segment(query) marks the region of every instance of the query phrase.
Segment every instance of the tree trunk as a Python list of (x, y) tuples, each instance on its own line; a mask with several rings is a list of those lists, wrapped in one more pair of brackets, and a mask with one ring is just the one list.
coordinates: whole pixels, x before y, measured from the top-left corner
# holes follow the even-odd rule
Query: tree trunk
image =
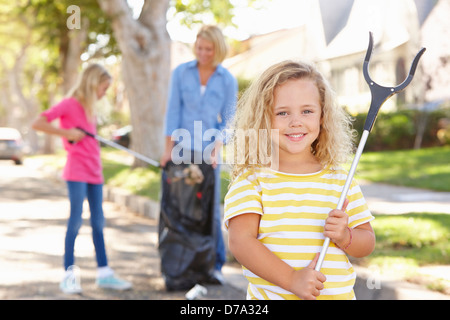
[(62, 53), (62, 58), (63, 66), (62, 64), (63, 74), (63, 87), (64, 95), (68, 93), (71, 88), (76, 84), (77, 79), (79, 75), (79, 69), (81, 62), (81, 55), (86, 48), (86, 41), (88, 33), (89, 24), (89, 20), (85, 17), (80, 24), (80, 29), (76, 29), (68, 30), (65, 35), (67, 43), (65, 50)]
[[(112, 20), (113, 33), (122, 53), (122, 74), (130, 102), (130, 109), (131, 123), (133, 127), (131, 148), (137, 152), (158, 161), (163, 150), (163, 126), (170, 72), (170, 38), (166, 29), (166, 14), (170, 0), (146, 0), (138, 20), (133, 19), (131, 11), (125, 0), (98, 0), (101, 8)], [(135, 159), (134, 166), (147, 166), (142, 161)]]

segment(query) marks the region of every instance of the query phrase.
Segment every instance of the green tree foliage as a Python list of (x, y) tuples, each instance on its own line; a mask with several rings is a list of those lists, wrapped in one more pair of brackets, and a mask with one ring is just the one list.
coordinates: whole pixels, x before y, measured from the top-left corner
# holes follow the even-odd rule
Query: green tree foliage
[[(74, 30), (68, 28), (67, 21), (72, 13), (67, 9), (75, 3), (71, 0), (61, 0), (57, 1), (47, 0), (29, 0), (21, 2), (14, 11), (14, 14), (26, 17), (30, 24), (36, 34), (36, 44), (47, 49), (49, 54), (53, 54), (53, 58), (46, 68), (56, 74), (61, 75), (68, 55), (70, 38)], [(110, 55), (119, 54), (118, 46), (112, 36), (112, 29), (110, 23), (96, 1), (88, 0), (78, 0), (75, 5), (80, 8), (80, 28), (87, 28), (87, 35), (82, 44), (83, 51), (87, 51), (89, 47), (96, 46), (97, 48), (92, 56), (99, 56), (106, 57)], [(100, 35), (106, 35), (109, 41), (100, 44), (98, 40)]]
[(180, 22), (188, 26), (192, 26), (197, 24), (201, 24), (207, 21), (214, 21), (220, 25), (228, 25), (232, 23), (233, 11), (234, 6), (230, 1), (216, 0), (172, 0), (171, 4), (175, 9), (175, 15), (180, 15)]

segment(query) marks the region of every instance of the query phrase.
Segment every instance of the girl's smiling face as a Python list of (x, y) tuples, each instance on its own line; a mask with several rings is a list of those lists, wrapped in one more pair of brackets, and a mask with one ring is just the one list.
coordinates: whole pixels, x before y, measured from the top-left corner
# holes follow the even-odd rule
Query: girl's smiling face
[(272, 120), (272, 129), (278, 129), (279, 149), (279, 155), (280, 161), (289, 157), (295, 157), (295, 159), (311, 159), (312, 154), (311, 149), (311, 145), (319, 137), (321, 122), (321, 110), (319, 90), (314, 82), (308, 79), (292, 79), (274, 89), (274, 102)]

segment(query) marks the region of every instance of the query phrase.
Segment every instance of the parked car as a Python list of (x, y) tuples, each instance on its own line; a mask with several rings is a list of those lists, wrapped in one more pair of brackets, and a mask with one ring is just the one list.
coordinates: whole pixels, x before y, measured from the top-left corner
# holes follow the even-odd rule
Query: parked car
[(18, 165), (22, 164), (23, 160), (24, 151), (23, 150), (23, 142), (22, 137), (20, 133), (17, 129), (4, 127), (0, 127), (0, 160), (13, 160), (17, 166)]
[(127, 125), (114, 131), (113, 130), (112, 137), (113, 142), (117, 143), (127, 148), (129, 148), (130, 142), (130, 135), (132, 130), (132, 126), (131, 125)]

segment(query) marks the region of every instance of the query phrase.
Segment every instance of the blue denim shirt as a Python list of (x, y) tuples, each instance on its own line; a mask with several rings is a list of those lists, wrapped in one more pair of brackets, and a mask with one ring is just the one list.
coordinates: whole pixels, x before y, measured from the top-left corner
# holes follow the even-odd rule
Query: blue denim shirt
[[(208, 81), (204, 95), (201, 94), (201, 89), (200, 78), (196, 60), (179, 65), (173, 72), (172, 75), (165, 121), (165, 135), (170, 136), (184, 148), (190, 150), (202, 152), (213, 140), (210, 135), (212, 133), (217, 137), (211, 129), (215, 129), (216, 132), (223, 132), (227, 125), (227, 121), (231, 119), (234, 115), (236, 106), (238, 86), (236, 80), (231, 73), (221, 65), (218, 65), (215, 71)], [(190, 134), (190, 139), (186, 139), (186, 133)]]

